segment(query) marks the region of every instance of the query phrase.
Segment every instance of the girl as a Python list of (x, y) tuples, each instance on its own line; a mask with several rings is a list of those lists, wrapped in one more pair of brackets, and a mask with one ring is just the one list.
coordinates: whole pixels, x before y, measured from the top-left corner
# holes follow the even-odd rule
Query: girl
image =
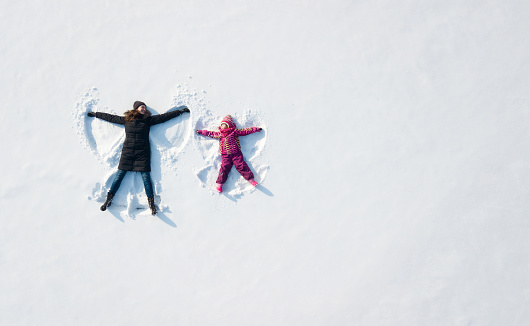
[(254, 175), (244, 160), (241, 150), (240, 143), (238, 137), (248, 135), (257, 132), (261, 132), (262, 128), (254, 127), (242, 129), (236, 129), (236, 126), (231, 115), (227, 115), (222, 121), (218, 132), (205, 130), (196, 130), (197, 133), (212, 138), (219, 139), (219, 150), (222, 157), (222, 163), (216, 183), (216, 189), (220, 194), (222, 191), (222, 185), (226, 182), (229, 172), (234, 164), (239, 173), (254, 186), (259, 185), (254, 179)]
[(140, 101), (136, 101), (133, 105), (133, 110), (126, 111), (123, 116), (119, 116), (101, 112), (87, 112), (88, 117), (95, 117), (116, 124), (124, 125), (126, 135), (116, 176), (108, 193), (106, 200), (100, 209), (104, 212), (111, 204), (112, 200), (120, 185), (127, 171), (132, 171), (141, 173), (149, 205), (153, 216), (157, 213), (154, 201), (154, 195), (152, 183), (150, 175), (151, 168), (150, 164), (151, 154), (149, 139), (150, 126), (165, 122), (176, 117), (185, 112), (190, 112), (187, 107), (180, 110), (171, 111), (163, 114), (151, 116), (144, 103)]

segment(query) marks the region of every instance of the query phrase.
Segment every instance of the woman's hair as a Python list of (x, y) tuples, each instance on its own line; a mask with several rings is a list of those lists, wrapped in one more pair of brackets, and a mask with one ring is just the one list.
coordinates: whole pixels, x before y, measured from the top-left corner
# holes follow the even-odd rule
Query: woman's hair
[(130, 122), (137, 119), (147, 118), (147, 117), (151, 116), (151, 114), (148, 109), (147, 111), (146, 109), (146, 113), (142, 115), (138, 110), (135, 109), (127, 111), (124, 113), (126, 122)]

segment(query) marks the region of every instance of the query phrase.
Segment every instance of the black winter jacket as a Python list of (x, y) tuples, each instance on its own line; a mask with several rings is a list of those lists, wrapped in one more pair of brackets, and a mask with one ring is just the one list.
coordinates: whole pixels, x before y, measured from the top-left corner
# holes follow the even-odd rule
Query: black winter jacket
[(150, 116), (142, 119), (134, 120), (130, 122), (125, 122), (125, 117), (101, 112), (95, 112), (97, 118), (113, 123), (125, 126), (126, 137), (124, 142), (118, 169), (127, 171), (146, 172), (151, 172), (151, 152), (149, 138), (150, 127), (157, 124), (165, 122), (180, 115), (183, 111), (175, 110), (163, 114)]

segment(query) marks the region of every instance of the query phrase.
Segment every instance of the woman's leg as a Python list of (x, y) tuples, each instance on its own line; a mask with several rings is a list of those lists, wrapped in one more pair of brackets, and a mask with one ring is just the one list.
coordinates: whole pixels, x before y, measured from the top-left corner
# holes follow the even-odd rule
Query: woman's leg
[(118, 169), (117, 173), (109, 191), (108, 191), (106, 199), (102, 206), (99, 208), (103, 211), (104, 211), (109, 207), (111, 206), (112, 200), (115, 194), (119, 188), (124, 177), (126, 173), (126, 171)]
[(109, 192), (110, 193), (114, 195), (117, 191), (118, 190), (125, 175), (127, 171), (123, 170), (118, 170)]
[(233, 159), (234, 164), (237, 170), (244, 178), (244, 179), (249, 180), (249, 181), (254, 179), (254, 176), (252, 172), (245, 161), (244, 160), (242, 153), (237, 153), (239, 154), (234, 154)]
[(141, 174), (145, 189), (147, 197), (150, 198), (150, 197), (154, 197), (153, 187), (152, 184), (152, 180), (150, 176), (150, 172), (141, 172)]
[(147, 196), (150, 209), (151, 209), (152, 215), (156, 215), (157, 211), (154, 200), (154, 195), (151, 177), (150, 176), (150, 172), (141, 172), (142, 180), (143, 180), (146, 193)]
[(222, 155), (222, 160), (220, 169), (218, 177), (216, 181), (217, 184), (223, 184), (227, 181), (228, 175), (233, 165), (232, 159), (231, 155)]

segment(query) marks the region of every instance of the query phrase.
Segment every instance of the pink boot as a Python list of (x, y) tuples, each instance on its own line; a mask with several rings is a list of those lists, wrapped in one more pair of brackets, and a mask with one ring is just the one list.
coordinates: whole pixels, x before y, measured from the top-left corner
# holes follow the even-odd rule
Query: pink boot
[(259, 184), (253, 179), (252, 179), (248, 181), (250, 182), (250, 184), (255, 187)]
[(220, 193), (222, 193), (222, 184), (219, 184), (219, 182), (216, 186), (216, 190)]

